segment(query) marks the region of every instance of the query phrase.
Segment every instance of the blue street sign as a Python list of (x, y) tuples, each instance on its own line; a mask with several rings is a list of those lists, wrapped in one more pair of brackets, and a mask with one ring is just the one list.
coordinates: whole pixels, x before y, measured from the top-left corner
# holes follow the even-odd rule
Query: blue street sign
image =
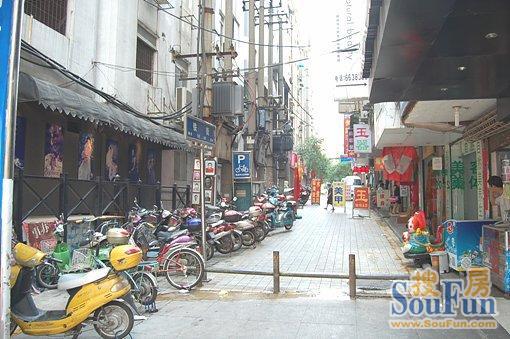
[(251, 152), (233, 152), (233, 161), (232, 165), (233, 173), (233, 179), (251, 179)]
[(216, 140), (216, 128), (214, 125), (207, 122), (199, 118), (187, 115), (185, 123), (185, 137), (189, 140), (208, 145), (213, 146)]
[(353, 158), (351, 157), (347, 157), (341, 156), (340, 159), (340, 163), (342, 164), (349, 163), (353, 162)]

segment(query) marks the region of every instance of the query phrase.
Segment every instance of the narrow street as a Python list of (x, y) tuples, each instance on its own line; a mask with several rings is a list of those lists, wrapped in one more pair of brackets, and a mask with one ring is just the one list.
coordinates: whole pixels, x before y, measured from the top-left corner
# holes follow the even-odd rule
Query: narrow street
[[(405, 261), (401, 253), (399, 241), (384, 222), (374, 214), (369, 218), (351, 218), (350, 205), (346, 213), (337, 208), (335, 212), (325, 211), (323, 206), (308, 205), (298, 211), (302, 217), (289, 232), (282, 228), (270, 233), (268, 237), (254, 248), (243, 248), (237, 252), (226, 255), (216, 254), (208, 264), (213, 268), (254, 270), (272, 272), (272, 251), (280, 251), (280, 270), (290, 272), (323, 273), (348, 274), (348, 254), (356, 254), (357, 274), (384, 275), (407, 273)], [(272, 277), (218, 274), (208, 274), (211, 281), (202, 286), (204, 290), (255, 291), (272, 291)], [(320, 290), (339, 289), (348, 292), (346, 280), (337, 279), (281, 278), (281, 290), (287, 292), (316, 292)], [(383, 289), (389, 283), (358, 281), (358, 287), (372, 290)]]

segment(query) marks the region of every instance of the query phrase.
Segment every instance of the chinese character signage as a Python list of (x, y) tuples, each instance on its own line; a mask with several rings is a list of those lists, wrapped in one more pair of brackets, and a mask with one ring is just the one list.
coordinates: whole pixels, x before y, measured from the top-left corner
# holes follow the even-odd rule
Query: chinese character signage
[(251, 152), (233, 152), (233, 161), (232, 165), (233, 173), (233, 179), (251, 179)]
[(318, 205), (320, 204), (321, 186), (321, 180), (319, 179), (313, 179), (312, 181), (312, 185), (311, 190), (312, 188), (311, 195), (311, 204), (314, 205)]
[(353, 204), (354, 202), (353, 208), (356, 209), (369, 209), (369, 189), (366, 187), (358, 187), (354, 189), (354, 197)]
[(333, 182), (332, 187), (333, 185), (333, 206), (336, 207), (343, 207), (345, 204), (345, 193), (344, 184), (340, 182)]
[(354, 152), (359, 153), (372, 153), (371, 135), (370, 126), (366, 124), (354, 124), (353, 128), (354, 148)]
[(349, 154), (349, 137), (350, 121), (350, 117), (349, 115), (345, 115), (343, 116), (344, 122), (344, 154)]
[(388, 208), (390, 204), (389, 203), (390, 192), (389, 190), (379, 189), (378, 188), (376, 197), (377, 207), (380, 208)]
[(209, 123), (196, 117), (186, 115), (185, 132), (186, 139), (211, 146), (215, 144), (216, 136), (216, 127)]

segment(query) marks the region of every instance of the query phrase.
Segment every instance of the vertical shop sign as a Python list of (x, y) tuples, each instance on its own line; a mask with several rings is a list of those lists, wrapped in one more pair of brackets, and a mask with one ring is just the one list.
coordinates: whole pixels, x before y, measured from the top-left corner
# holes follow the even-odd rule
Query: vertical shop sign
[(334, 207), (343, 207), (345, 203), (343, 183), (339, 182), (333, 182), (332, 187), (333, 185), (333, 203)]
[(319, 179), (314, 179), (312, 180), (312, 184), (311, 201), (312, 205), (318, 205), (320, 204), (321, 186), (321, 180)]
[(350, 121), (350, 117), (349, 115), (345, 115), (343, 116), (344, 124), (344, 154), (348, 155), (349, 153), (349, 135)]
[[(444, 178), (444, 182), (447, 189), (445, 192), (446, 197), (445, 202), (446, 206), (445, 207), (446, 218), (452, 218), (451, 199), (451, 194), (450, 187), (449, 176), (446, 175)], [(445, 145), (444, 150), (445, 163), (445, 167), (444, 171), (446, 174), (450, 166), (451, 154), (451, 150), (449, 145)]]
[(366, 187), (358, 187), (354, 189), (354, 196), (353, 209), (369, 209), (369, 189)]
[(487, 189), (485, 184), (487, 180), (488, 173), (487, 172), (487, 167), (483, 165), (488, 163), (488, 153), (487, 149), (484, 145), (483, 141), (478, 141), (475, 143), (476, 157), (476, 183), (478, 202), (478, 218), (483, 219), (487, 218), (489, 213), (488, 208), (488, 194)]
[(464, 168), (464, 163), (460, 160), (459, 160), (452, 161), (451, 166), (450, 174), (451, 176), (451, 184), (452, 189), (458, 189), (463, 190), (465, 189)]
[(353, 128), (354, 138), (354, 153), (372, 153), (372, 148), (371, 135), (370, 126), (367, 124), (354, 124)]

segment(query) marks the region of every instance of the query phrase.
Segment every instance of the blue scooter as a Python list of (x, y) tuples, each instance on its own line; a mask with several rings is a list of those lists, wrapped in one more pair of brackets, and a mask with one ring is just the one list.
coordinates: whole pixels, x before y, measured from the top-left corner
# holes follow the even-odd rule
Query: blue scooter
[(272, 229), (284, 227), (288, 230), (292, 229), (295, 219), (295, 214), (291, 204), (289, 202), (281, 203), (276, 196), (270, 196), (268, 199), (268, 203), (263, 204), (263, 208), (266, 212), (268, 219), (270, 225)]

